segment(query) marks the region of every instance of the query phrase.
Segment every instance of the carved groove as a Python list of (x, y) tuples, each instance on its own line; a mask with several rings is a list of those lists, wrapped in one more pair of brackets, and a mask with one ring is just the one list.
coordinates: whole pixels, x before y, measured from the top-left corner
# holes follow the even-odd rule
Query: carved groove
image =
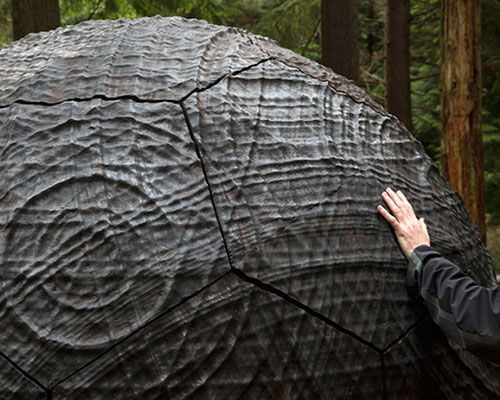
[(20, 367), (12, 360), (8, 357), (1, 351), (0, 352), (0, 356), (5, 359), (8, 363), (20, 373), (33, 383), (40, 388), (46, 392), (47, 388), (33, 376)]
[(350, 337), (366, 346), (375, 352), (381, 354), (383, 350), (357, 335), (353, 332), (341, 326), (337, 323), (333, 321), (302, 303), (292, 298), (280, 290), (274, 287), (249, 276), (238, 269), (234, 268), (230, 271), (241, 279), (254, 285), (264, 290), (274, 294), (280, 297), (289, 303), (301, 309), (342, 333)]
[(117, 342), (100, 354), (95, 358), (79, 368), (69, 375), (50, 386), (48, 389), (44, 388), (52, 395), (52, 391), (58, 386), (75, 376), (82, 371), (86, 369), (100, 359), (117, 347), (123, 343), (130, 339), (156, 322), (169, 313), (180, 307), (185, 303), (197, 296), (225, 277), (229, 272), (225, 273), (207, 285), (191, 295), (182, 300), (177, 304), (170, 309), (166, 310), (149, 321), (145, 324), (129, 334)]

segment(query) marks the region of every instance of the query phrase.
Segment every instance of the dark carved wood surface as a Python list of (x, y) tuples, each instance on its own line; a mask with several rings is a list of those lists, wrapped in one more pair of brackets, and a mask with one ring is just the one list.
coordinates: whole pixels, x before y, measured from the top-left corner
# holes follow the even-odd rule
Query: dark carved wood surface
[(3, 285), (0, 300), (1, 333), (0, 347), (14, 362), (48, 386), (67, 376), (115, 343), (206, 285), (229, 269), (203, 173), (179, 105), (171, 103), (148, 104), (131, 101), (106, 101), (95, 99), (88, 102), (67, 102), (49, 107), (18, 104), (0, 110), (0, 130), (8, 134), (1, 137), (0, 146), (8, 151), (1, 157), (2, 182), (0, 201), (2, 224), (2, 266), (0, 274)]
[(484, 286), (495, 286), (490, 259), (457, 194), (451, 190), (418, 141), (397, 121), (351, 82), (265, 38), (195, 20), (154, 18), (133, 20), (94, 21), (29, 36), (0, 50), (0, 281), (0, 367), (0, 380), (7, 398), (33, 391), (52, 399), (219, 398), (456, 398), (461, 392), (478, 399), (500, 396), (499, 369), (451, 347), (426, 317), (426, 312), (412, 305), (405, 290), (406, 262), (388, 225), (375, 211), (384, 187), (403, 189), (427, 223), (435, 246)]
[(109, 97), (131, 96), (144, 100), (180, 100), (194, 90), (205, 86), (224, 75), (252, 65), (269, 56), (253, 44), (249, 35), (244, 35), (236, 29), (216, 26), (201, 21), (176, 18), (164, 19), (157, 17), (151, 19), (119, 20), (112, 23), (105, 21), (91, 21), (68, 27), (57, 29), (48, 33), (34, 34), (23, 40), (15, 42), (0, 52), (2, 59), (0, 71), (0, 106), (19, 100), (47, 103), (55, 103), (72, 99), (88, 99), (98, 95)]
[(14, 364), (6, 359), (4, 354), (0, 354), (0, 398), (3, 400), (12, 400), (25, 399), (42, 400), (46, 399), (46, 391), (29, 377), (24, 375), (20, 370), (16, 368)]
[[(384, 348), (402, 334), (417, 318), (404, 291), (406, 261), (394, 242), (390, 228), (382, 222), (374, 207), (380, 200), (380, 194), (388, 185), (404, 190), (431, 227), (432, 237), (447, 236), (449, 242), (458, 245), (460, 240), (450, 238), (449, 223), (436, 225), (436, 200), (442, 196), (442, 206), (450, 207), (459, 200), (439, 187), (446, 184), (441, 178), (433, 189), (427, 176), (435, 168), (418, 141), (401, 130), (392, 118), (331, 89), (326, 82), (315, 79), (277, 61), (268, 61), (238, 75), (226, 78), (217, 85), (188, 99), (189, 118), (202, 153), (234, 267), (276, 287), (342, 325), (380, 348)], [(468, 246), (474, 249), (461, 260), (461, 265), (470, 265), (478, 255), (480, 244), (469, 224), (462, 224), (451, 229), (461, 229)], [(491, 278), (491, 271), (477, 268), (478, 275), (487, 272), (483, 279)], [(455, 218), (467, 218), (457, 207)], [(480, 262), (487, 264), (488, 258), (483, 254)]]
[(95, 365), (60, 385), (55, 391), (55, 399), (108, 399), (107, 394), (112, 393), (119, 399), (154, 398), (203, 398), (207, 399), (232, 398), (250, 399), (303, 398), (343, 398), (356, 397), (377, 398), (382, 395), (382, 380), (379, 357), (375, 352), (273, 294), (241, 281), (235, 274), (230, 274), (161, 319), (146, 328), (102, 357)]

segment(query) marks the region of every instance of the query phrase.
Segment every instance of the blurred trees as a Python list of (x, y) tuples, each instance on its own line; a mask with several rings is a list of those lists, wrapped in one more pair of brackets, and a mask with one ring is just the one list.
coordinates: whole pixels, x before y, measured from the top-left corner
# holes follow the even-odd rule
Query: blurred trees
[(12, 30), (11, 4), (9, 0), (0, 0), (0, 46), (10, 43), (13, 39)]
[(236, 7), (241, 1), (225, 0), (60, 0), (63, 24), (75, 24), (82, 21), (90, 19), (114, 19), (122, 17), (127, 18), (135, 18), (139, 17), (160, 15), (164, 16), (179, 15), (189, 18), (193, 18), (204, 19), (211, 23), (228, 25), (232, 23), (233, 16), (241, 13), (240, 8)]
[(440, 47), (441, 9), (439, 0), (421, 0), (417, 2), (413, 0), (411, 4), (410, 27), (410, 72), (413, 134), (422, 141), (427, 151), (439, 166), (441, 163), (441, 142), (440, 99), (440, 64), (441, 60)]

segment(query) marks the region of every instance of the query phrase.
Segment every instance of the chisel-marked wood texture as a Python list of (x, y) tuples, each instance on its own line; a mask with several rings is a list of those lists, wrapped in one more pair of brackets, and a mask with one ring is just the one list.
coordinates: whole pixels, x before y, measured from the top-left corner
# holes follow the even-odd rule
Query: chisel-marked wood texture
[(224, 75), (252, 65), (269, 56), (252, 42), (251, 37), (235, 29), (199, 23), (199, 21), (174, 18), (167, 20), (156, 17), (151, 19), (119, 20), (112, 23), (108, 21), (90, 21), (41, 34), (34, 34), (9, 46), (7, 51), (2, 53), (0, 76), (0, 106), (19, 100), (34, 102), (55, 103), (72, 99), (87, 99), (97, 95), (109, 97), (132, 96), (144, 100), (180, 100), (194, 90), (205, 86)]
[(0, 349), (18, 365), (48, 386), (64, 378), (143, 325), (230, 269), (202, 171), (180, 106), (169, 102), (154, 104), (96, 99), (86, 102), (69, 101), (49, 107), (37, 105), (16, 104), (0, 110), (1, 147), (6, 150), (0, 159), (2, 182), (0, 200), (2, 228), (1, 234), (2, 254), (0, 312), (1, 320)]
[[(120, 344), (91, 367), (57, 387), (54, 394), (54, 399), (107, 399), (110, 393), (120, 399), (155, 398), (163, 399), (178, 398), (219, 399), (223, 398), (258, 399), (344, 398), (355, 397), (378, 398), (383, 394), (379, 356), (372, 350), (285, 301), (277, 295), (259, 289), (230, 274), (161, 319), (152, 324), (129, 340)], [(364, 360), (362, 365), (357, 361)]]
[(12, 400), (25, 399), (42, 400), (46, 399), (46, 391), (41, 387), (35, 383), (18, 369), (2, 355), (0, 355), (0, 398), (3, 400)]
[(405, 288), (406, 262), (387, 223), (376, 212), (386, 186), (404, 190), (419, 215), (426, 218), (434, 246), (484, 286), (496, 285), (489, 257), (457, 194), (449, 187), (418, 141), (398, 121), (347, 79), (268, 40), (236, 29), (210, 25), (203, 21), (156, 17), (133, 20), (92, 21), (26, 37), (0, 50), (0, 375), (4, 398), (90, 399), (387, 398), (401, 399), (456, 398), (465, 392), (470, 400), (500, 397), (500, 369), (452, 347), (428, 319), (426, 312), (411, 302)]

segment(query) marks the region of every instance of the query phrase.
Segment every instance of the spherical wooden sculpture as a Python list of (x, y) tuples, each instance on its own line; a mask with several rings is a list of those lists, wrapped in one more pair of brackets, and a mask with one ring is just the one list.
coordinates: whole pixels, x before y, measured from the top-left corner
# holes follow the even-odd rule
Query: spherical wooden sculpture
[(423, 310), (411, 302), (405, 289), (406, 262), (387, 223), (376, 213), (382, 191), (388, 186), (403, 190), (428, 223), (433, 245), (485, 286), (495, 285), (490, 260), (456, 193), (451, 190), (417, 140), (397, 121), (350, 81), (259, 36), (194, 20), (159, 18), (88, 22), (26, 37), (0, 50), (0, 369), (1, 399), (194, 399), (487, 398), (500, 394), (498, 369), (451, 347)]

